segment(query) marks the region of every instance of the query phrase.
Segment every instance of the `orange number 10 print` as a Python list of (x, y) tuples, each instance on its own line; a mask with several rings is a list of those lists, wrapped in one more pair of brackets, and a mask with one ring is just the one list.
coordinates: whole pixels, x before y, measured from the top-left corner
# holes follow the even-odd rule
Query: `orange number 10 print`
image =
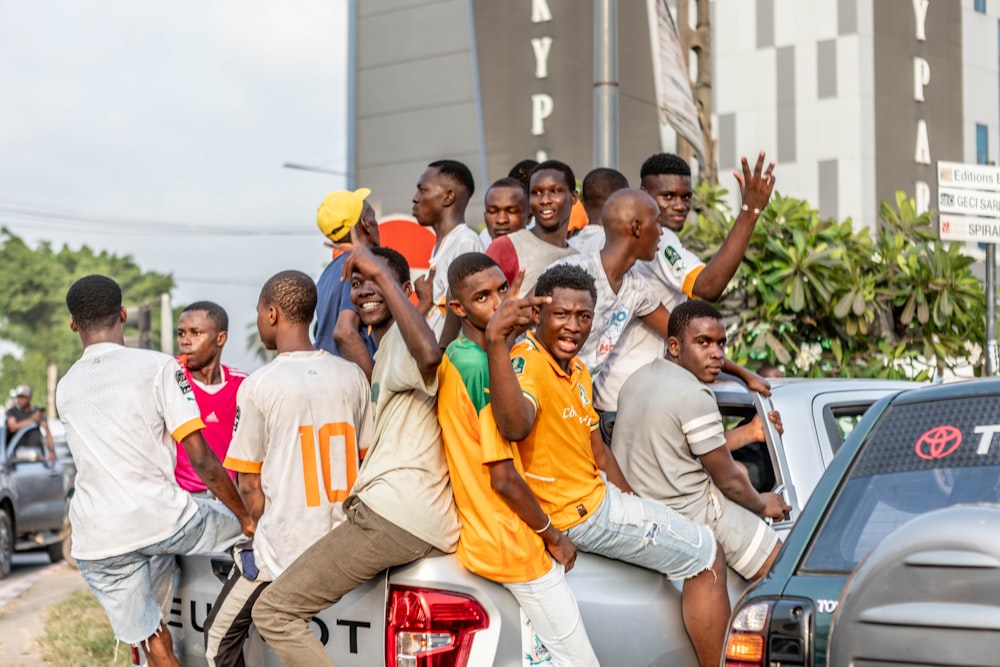
[[(318, 434), (313, 426), (304, 426), (299, 429), (307, 507), (315, 507), (321, 505), (319, 474), (317, 470), (317, 443), (319, 454), (319, 467), (322, 472), (323, 486), (328, 501), (332, 503), (341, 502), (348, 496), (355, 480), (358, 466), (354, 426), (348, 422), (327, 423), (319, 428)], [(344, 469), (343, 481), (336, 480), (338, 488), (334, 488), (333, 471), (331, 467), (331, 442), (334, 438), (333, 452), (336, 457), (343, 457)], [(339, 486), (346, 481), (346, 486)]]

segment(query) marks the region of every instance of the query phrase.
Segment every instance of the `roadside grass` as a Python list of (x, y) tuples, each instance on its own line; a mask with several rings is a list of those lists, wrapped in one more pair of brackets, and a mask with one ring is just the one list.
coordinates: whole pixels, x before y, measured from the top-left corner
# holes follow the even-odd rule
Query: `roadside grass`
[(116, 643), (112, 629), (101, 606), (91, 592), (86, 590), (75, 592), (61, 602), (50, 607), (46, 615), (44, 636), (38, 640), (46, 660), (52, 664), (67, 667), (103, 667), (109, 665), (122, 665), (127, 666), (131, 664), (129, 645), (120, 643), (115, 660)]

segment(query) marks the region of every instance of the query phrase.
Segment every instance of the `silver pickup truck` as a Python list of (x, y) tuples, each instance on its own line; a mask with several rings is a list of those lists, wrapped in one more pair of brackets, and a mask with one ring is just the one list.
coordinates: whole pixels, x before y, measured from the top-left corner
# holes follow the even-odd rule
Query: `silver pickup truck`
[[(513, 597), (504, 588), (466, 571), (453, 556), (441, 554), (386, 571), (313, 619), (314, 629), (339, 667), (404, 667), (487, 666), (520, 667), (546, 663), (535, 644), (531, 628)], [(760, 415), (767, 425), (765, 442), (750, 444), (735, 455), (748, 469), (758, 490), (783, 489), (792, 510), (787, 521), (774, 524), (782, 535), (787, 532), (848, 433), (871, 404), (885, 396), (912, 387), (917, 383), (873, 380), (823, 380), (775, 379), (770, 399), (749, 391), (737, 381), (719, 381), (712, 386), (725, 419), (734, 426)], [(697, 664), (680, 617), (680, 588), (655, 572), (581, 552), (567, 579), (577, 598), (589, 636), (601, 662), (610, 665), (659, 665), (677, 667)], [(168, 623), (174, 636), (176, 652), (185, 665), (205, 665), (203, 634), (204, 621), (232, 565), (226, 555), (181, 558), (181, 576)], [(244, 649), (248, 665), (281, 665), (254, 632)], [(765, 419), (771, 409), (780, 411), (785, 433), (780, 436)], [(746, 586), (739, 576), (729, 571), (729, 589), (734, 601)]]

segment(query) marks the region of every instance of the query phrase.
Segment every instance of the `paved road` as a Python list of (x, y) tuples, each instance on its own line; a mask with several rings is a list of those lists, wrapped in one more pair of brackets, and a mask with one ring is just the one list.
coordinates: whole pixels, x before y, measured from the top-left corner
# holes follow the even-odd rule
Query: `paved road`
[(45, 611), (49, 606), (60, 601), (73, 592), (86, 587), (78, 571), (64, 563), (49, 565), (47, 556), (43, 554), (15, 554), (11, 576), (0, 581), (0, 656), (4, 665), (17, 666), (45, 666), (34, 640), (42, 634)]

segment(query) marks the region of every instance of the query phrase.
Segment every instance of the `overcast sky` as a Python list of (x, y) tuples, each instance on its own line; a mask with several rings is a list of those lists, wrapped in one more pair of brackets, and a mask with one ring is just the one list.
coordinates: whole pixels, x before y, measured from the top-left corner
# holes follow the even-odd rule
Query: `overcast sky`
[(255, 320), (254, 308), (260, 286), (274, 272), (295, 267), (317, 278), (329, 254), (315, 225), (315, 211), (326, 192), (344, 187), (342, 177), (281, 168), (288, 161), (341, 170), (346, 168), (346, 71), (347, 0), (135, 0), (47, 1), (0, 0), (0, 222), (33, 245), (42, 240), (133, 256), (141, 268), (174, 274), (176, 305), (200, 299), (216, 300), (230, 312), (230, 339), (223, 361), (250, 370), (258, 365), (245, 350), (246, 327)]

